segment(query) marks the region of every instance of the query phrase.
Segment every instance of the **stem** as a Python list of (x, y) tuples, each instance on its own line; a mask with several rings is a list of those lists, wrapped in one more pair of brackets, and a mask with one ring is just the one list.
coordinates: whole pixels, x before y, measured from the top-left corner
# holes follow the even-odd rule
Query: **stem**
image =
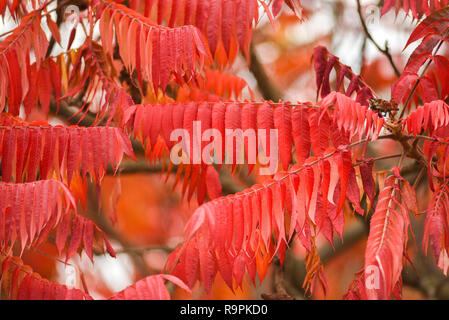
[(366, 36), (380, 52), (386, 56), (394, 71), (397, 77), (400, 77), (401, 74), (398, 68), (394, 62), (393, 58), (390, 52), (387, 44), (385, 44), (385, 48), (383, 48), (375, 41), (373, 37), (370, 33), (363, 17), (362, 11), (362, 7), (360, 1), (361, 0), (357, 0), (357, 9), (361, 24), (363, 29)]
[[(418, 79), (415, 84), (407, 98), (407, 99), (399, 116), (399, 118), (402, 118), (407, 108), (409, 103), (410, 103), (413, 96), (418, 86), (430, 65), (432, 61), (432, 60), (429, 59), (426, 64), (426, 65), (423, 70), (423, 71)], [(435, 56), (441, 47), (444, 41), (440, 41), (434, 53)]]
[(260, 62), (255, 51), (253, 44), (251, 44), (250, 49), (251, 64), (249, 68), (255, 77), (263, 97), (266, 100), (278, 101), (281, 100), (281, 95), (277, 88), (274, 87), (265, 71), (263, 66)]
[(426, 168), (423, 167), (418, 174), (412, 187), (416, 190), (417, 187), (421, 180), (424, 175)]
[(401, 155), (401, 157), (398, 163), (397, 167), (400, 169), (402, 168), (403, 163), (406, 156), (406, 154), (404, 151)]
[[(402, 155), (402, 153), (398, 153), (398, 154), (391, 155), (375, 158), (368, 162), (375, 162), (385, 160), (401, 157)], [(354, 164), (354, 167), (359, 166), (364, 163), (365, 163), (365, 161), (361, 161)]]

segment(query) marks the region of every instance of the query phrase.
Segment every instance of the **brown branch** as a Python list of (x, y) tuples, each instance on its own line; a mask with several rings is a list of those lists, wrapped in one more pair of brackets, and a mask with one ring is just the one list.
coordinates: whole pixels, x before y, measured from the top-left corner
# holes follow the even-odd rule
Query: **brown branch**
[[(375, 162), (392, 159), (397, 158), (402, 156), (402, 153), (398, 153), (400, 154), (396, 154), (385, 156), (380, 157), (372, 159), (369, 161), (368, 162)], [(361, 165), (362, 164), (367, 162), (368, 161), (361, 161), (356, 163), (352, 166), (356, 167)]]
[(95, 115), (90, 112), (85, 113), (85, 114), (81, 112), (77, 114), (77, 113), (82, 105), (82, 101), (75, 101), (73, 105), (70, 104), (64, 100), (60, 101), (59, 108), (56, 101), (52, 98), (50, 105), (50, 112), (55, 116), (62, 119), (71, 125), (76, 125), (86, 127), (91, 127), (95, 122)]
[[(152, 174), (167, 174), (167, 164), (164, 169), (164, 167), (161, 163), (157, 163), (153, 165), (149, 165), (145, 160), (139, 159), (137, 162), (126, 160), (122, 162), (117, 173), (121, 175), (127, 175), (143, 173)], [(224, 195), (234, 194), (243, 190), (244, 188), (240, 188), (226, 172), (223, 168), (220, 173), (220, 178)], [(113, 175), (116, 173), (110, 166), (107, 171), (107, 175)], [(178, 169), (178, 166), (172, 166), (172, 173), (175, 174)]]
[(116, 251), (116, 254), (131, 253), (135, 253), (139, 254), (144, 253), (148, 251), (157, 250), (163, 251), (167, 253), (171, 253), (174, 249), (170, 247), (161, 245), (149, 245), (151, 246), (139, 247), (127, 247)]
[(287, 292), (286, 285), (283, 272), (282, 271), (278, 257), (274, 262), (273, 283), (272, 293), (262, 293), (261, 295), (262, 299), (267, 300), (297, 300)]
[(257, 82), (262, 95), (265, 100), (278, 101), (282, 98), (281, 94), (275, 86), (273, 85), (265, 71), (263, 66), (259, 60), (253, 44), (251, 44), (250, 49), (250, 56), (251, 62), (249, 68), (253, 74)]
[(373, 37), (369, 31), (365, 21), (363, 17), (362, 11), (362, 7), (360, 1), (361, 0), (357, 0), (357, 9), (361, 24), (363, 29), (366, 36), (380, 52), (386, 56), (395, 73), (398, 78), (401, 74), (398, 68), (394, 62), (393, 58), (389, 50), (388, 44), (386, 42), (385, 47), (386, 48), (383, 48), (375, 41)]

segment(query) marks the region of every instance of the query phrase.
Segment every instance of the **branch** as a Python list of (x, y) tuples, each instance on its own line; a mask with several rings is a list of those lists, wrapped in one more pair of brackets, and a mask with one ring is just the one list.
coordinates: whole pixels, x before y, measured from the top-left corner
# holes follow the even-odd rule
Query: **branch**
[(262, 95), (265, 100), (278, 101), (282, 99), (281, 94), (276, 87), (272, 84), (265, 71), (263, 66), (260, 62), (257, 55), (253, 44), (251, 44), (250, 49), (250, 58), (251, 62), (249, 68), (255, 77)]
[[(429, 59), (426, 64), (419, 78), (418, 78), (411, 91), (407, 98), (407, 99), (399, 116), (399, 118), (402, 118), (409, 103), (410, 103), (413, 96), (417, 88), (423, 77), (427, 71), (432, 61), (432, 59)], [(436, 48), (434, 55), (436, 55), (444, 42), (445, 41), (441, 40)]]
[(279, 260), (277, 257), (274, 262), (273, 281), (272, 287), (273, 293), (262, 293), (261, 295), (262, 299), (267, 300), (297, 300), (287, 292), (285, 280), (282, 271)]
[(171, 253), (174, 249), (170, 247), (161, 245), (149, 245), (151, 246), (139, 247), (127, 247), (116, 251), (116, 254), (131, 253), (135, 253), (139, 254), (144, 253), (148, 251), (154, 250), (158, 250), (163, 251), (167, 253)]
[[(91, 212), (90, 216), (92, 220), (102, 231), (106, 233), (108, 237), (116, 240), (124, 248), (132, 247), (132, 245), (116, 231), (104, 214), (99, 206), (96, 196), (93, 192), (88, 192), (88, 204)], [(135, 265), (142, 277), (150, 276), (150, 272), (142, 256), (142, 253), (132, 252), (132, 250), (129, 254)]]
[(394, 62), (393, 58), (389, 50), (387, 43), (385, 44), (385, 48), (383, 48), (375, 41), (373, 37), (370, 33), (363, 17), (362, 11), (362, 7), (360, 1), (361, 0), (357, 0), (357, 9), (361, 24), (363, 29), (366, 36), (380, 52), (386, 56), (392, 67), (397, 77), (400, 77), (401, 74), (398, 68)]

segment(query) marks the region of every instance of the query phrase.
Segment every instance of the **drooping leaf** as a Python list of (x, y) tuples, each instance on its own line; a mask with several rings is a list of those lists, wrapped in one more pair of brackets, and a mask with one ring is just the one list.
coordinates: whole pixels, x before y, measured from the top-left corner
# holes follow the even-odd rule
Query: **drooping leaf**
[(44, 279), (38, 274), (34, 272), (29, 266), (25, 265), (20, 258), (6, 255), (0, 252), (0, 295), (3, 299), (16, 300), (93, 300), (90, 295), (76, 288), (70, 288), (64, 285)]
[(407, 243), (407, 233), (410, 223), (407, 211), (401, 202), (401, 191), (399, 185), (399, 180), (396, 176), (392, 175), (386, 179), (383, 190), (380, 192), (376, 208), (370, 224), (370, 232), (365, 253), (365, 280), (373, 283), (366, 288), (366, 294), (368, 299), (390, 299), (394, 291), (396, 285), (400, 279), (402, 268), (402, 259), (405, 247)]
[[(349, 97), (355, 92), (357, 97), (357, 102), (364, 106), (368, 106), (368, 102), (373, 96), (372, 91), (359, 76), (355, 75), (350, 67), (347, 66), (340, 63), (339, 58), (330, 53), (324, 46), (319, 46), (315, 48), (313, 56), (313, 62), (316, 76), (317, 96), (325, 97), (331, 93), (331, 91), (342, 92)], [(330, 76), (333, 69), (336, 73), (336, 87), (331, 89)], [(349, 80), (349, 84), (345, 89), (345, 79)]]

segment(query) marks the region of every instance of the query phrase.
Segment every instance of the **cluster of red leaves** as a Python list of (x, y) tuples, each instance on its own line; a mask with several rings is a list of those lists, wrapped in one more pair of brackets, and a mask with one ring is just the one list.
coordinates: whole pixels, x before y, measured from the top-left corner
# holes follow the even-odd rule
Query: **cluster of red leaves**
[(218, 55), (217, 50), (220, 45), (221, 54), (226, 56), (220, 58), (224, 60), (234, 60), (238, 48), (248, 56), (249, 47), (252, 36), (252, 29), (258, 20), (258, 5), (257, 0), (231, 0), (194, 1), (174, 0), (170, 8), (167, 2), (158, 1), (156, 6), (154, 5), (156, 1), (151, 1), (143, 3), (138, 1), (131, 1), (130, 7), (142, 12), (147, 16), (156, 15), (158, 24), (162, 24), (164, 21), (171, 27), (181, 25), (193, 25), (197, 27), (207, 39), (207, 42), (212, 55)]
[[(43, 112), (49, 114), (52, 92), (55, 99), (59, 99), (61, 97), (62, 91), (60, 79), (60, 66), (53, 59), (49, 58), (42, 61), (39, 67), (37, 63), (33, 63), (30, 67), (29, 74), (29, 90), (25, 97), (23, 102), (25, 114), (30, 114), (34, 107), (39, 103)], [(12, 112), (13, 115), (18, 113)]]
[(449, 206), (449, 192), (448, 185), (444, 182), (437, 186), (430, 203), (427, 213), (425, 221), (423, 239), (423, 251), (427, 254), (429, 242), (430, 242), (431, 251), (440, 269), (445, 273), (446, 275), (449, 267), (449, 260), (448, 256), (449, 242), (448, 210)]
[(419, 19), (424, 15), (429, 16), (433, 12), (449, 5), (449, 0), (385, 0), (381, 12), (383, 16), (385, 14), (395, 7), (396, 13), (402, 8), (407, 14), (410, 10), (414, 18)]
[[(302, 165), (296, 165), (287, 172), (278, 172), (273, 179), (236, 194), (216, 199), (205, 204), (197, 209), (186, 226), (185, 237), (186, 241), (170, 256), (167, 268), (186, 282), (191, 287), (199, 278), (208, 292), (215, 274), (219, 272), (230, 288), (234, 289), (233, 278), (237, 287), (240, 286), (246, 269), (254, 283), (257, 270), (261, 281), (266, 271), (267, 264), (277, 252), (282, 263), (287, 244), (295, 233), (312, 257), (314, 244), (312, 238), (321, 233), (332, 243), (334, 230), (341, 236), (344, 223), (343, 208), (346, 198), (351, 202), (359, 213), (364, 214), (360, 206), (360, 192), (358, 187), (350, 153), (344, 145), (337, 149), (328, 149), (319, 157), (311, 157)], [(311, 268), (312, 275), (323, 276), (316, 268)], [(314, 277), (308, 277), (311, 282)]]
[[(114, 251), (105, 237), (103, 232), (91, 221), (77, 214), (75, 200), (69, 189), (61, 182), (54, 180), (44, 180), (35, 182), (20, 184), (0, 183), (0, 248), (5, 249), (13, 246), (16, 241), (20, 243), (22, 249), (37, 246), (46, 241), (51, 232), (56, 229), (55, 243), (61, 255), (67, 242), (67, 249), (66, 260), (70, 259), (79, 248), (84, 248), (89, 258), (94, 259), (92, 254), (94, 243), (100, 252), (107, 251), (111, 256), (115, 256)], [(69, 233), (71, 238), (68, 240)]]
[(113, 60), (114, 30), (119, 47), (119, 52), (123, 62), (130, 72), (136, 71), (141, 88), (143, 88), (143, 80), (149, 80), (153, 85), (154, 91), (158, 92), (159, 86), (164, 92), (172, 74), (178, 79), (185, 77), (189, 79), (197, 70), (197, 61), (202, 66), (209, 55), (201, 34), (195, 27), (186, 25), (181, 27), (171, 28), (159, 25), (135, 11), (124, 6), (107, 0), (95, 0), (97, 9), (100, 14), (100, 30), (103, 48), (106, 54)]
[[(0, 42), (0, 110), (4, 110), (7, 103), (8, 111), (13, 115), (18, 115), (20, 105), (24, 100), (31, 86), (30, 81), (33, 73), (30, 61), (30, 51), (34, 52), (36, 60), (36, 65), (34, 73), (40, 69), (40, 64), (45, 57), (48, 45), (48, 41), (44, 32), (41, 26), (41, 11), (37, 10), (32, 12), (21, 19), (20, 25), (5, 39)], [(41, 99), (46, 103), (47, 95)]]
[(372, 136), (372, 140), (376, 140), (379, 135), (384, 123), (384, 119), (378, 116), (378, 114), (367, 106), (359, 103), (344, 95), (337, 92), (332, 92), (321, 101), (321, 107), (325, 110), (333, 107), (333, 117), (339, 130), (350, 135), (350, 138), (358, 135), (359, 139), (363, 138), (368, 139)]
[[(368, 296), (366, 292), (367, 279), (366, 279), (364, 270), (357, 272), (355, 279), (351, 283), (347, 292), (343, 297), (344, 300), (369, 300)], [(392, 295), (398, 300), (402, 300), (402, 290), (403, 284), (401, 276), (393, 289)], [(368, 284), (370, 285), (374, 284), (374, 280)]]
[(93, 300), (90, 296), (79, 289), (69, 288), (67, 286), (41, 278), (41, 276), (33, 271), (29, 266), (23, 264), (22, 259), (15, 257), (7, 256), (2, 253), (0, 255), (0, 297), (15, 300)]
[(90, 173), (91, 177), (97, 181), (101, 181), (110, 163), (115, 169), (119, 167), (124, 154), (134, 157), (130, 140), (121, 129), (110, 127), (93, 127), (89, 128), (50, 126), (44, 123), (28, 124), (19, 122), (5, 118), (2, 123), (12, 121), (11, 125), (0, 128), (1, 143), (1, 164), (3, 181), (10, 181), (13, 176), (15, 181), (22, 182), (25, 174), (29, 182), (37, 179), (45, 179), (52, 176), (53, 171), (57, 179), (66, 179), (69, 185), (74, 173), (81, 170), (83, 177), (86, 177), (86, 173)]
[[(264, 131), (267, 137), (266, 142), (262, 149), (258, 149), (256, 154), (250, 152), (249, 148), (253, 145), (259, 145), (258, 136), (253, 137), (257, 141), (251, 141), (249, 137), (244, 138), (244, 155), (234, 155), (234, 160), (244, 157), (251, 171), (257, 159), (248, 159), (252, 156), (258, 156), (259, 151), (270, 156), (270, 129), (278, 129), (279, 156), (284, 170), (288, 170), (292, 157), (293, 144), (295, 146), (297, 159), (300, 164), (304, 163), (312, 150), (315, 156), (321, 156), (331, 145), (331, 140), (334, 147), (347, 144), (352, 137), (357, 136), (375, 140), (379, 134), (383, 121), (376, 113), (366, 107), (339, 93), (333, 93), (322, 101), (321, 108), (310, 105), (292, 105), (288, 103), (275, 104), (270, 102), (256, 103), (251, 102), (183, 103), (143, 105), (134, 105), (124, 112), (123, 125), (126, 125), (143, 144), (147, 144), (147, 150), (152, 147), (151, 158), (161, 159), (167, 149), (171, 150), (176, 143), (170, 140), (171, 133), (176, 129), (186, 129), (189, 133), (189, 158), (193, 159), (192, 151), (194, 142), (193, 121), (201, 122), (201, 130), (200, 137), (207, 129), (217, 129), (221, 134), (221, 141), (214, 139), (213, 143), (215, 150), (225, 150), (226, 129), (241, 129), (243, 133), (250, 129), (258, 131)], [(188, 170), (184, 177), (190, 184), (188, 195), (189, 201), (198, 185), (198, 198), (199, 204), (203, 202), (207, 184), (204, 183), (207, 176), (206, 165), (211, 164), (200, 157), (201, 165), (187, 166), (179, 166), (177, 177), (180, 177), (183, 169)], [(201, 155), (207, 146), (203, 142), (198, 151)], [(215, 155), (225, 163), (225, 153)], [(188, 184), (184, 184), (183, 194), (186, 190)], [(350, 111), (353, 117), (347, 117)], [(234, 170), (236, 161), (232, 161)]]
[[(344, 137), (352, 138), (354, 136), (376, 139), (380, 133), (384, 120), (371, 110), (366, 107), (339, 93), (332, 93), (321, 102), (321, 108), (310, 104), (294, 105), (290, 103), (254, 102), (204, 102), (134, 105), (125, 111), (122, 125), (126, 125), (142, 143), (149, 143), (153, 149), (157, 147), (158, 139), (160, 135), (166, 147), (171, 149), (175, 143), (170, 138), (171, 132), (175, 129), (186, 129), (193, 140), (193, 121), (201, 122), (201, 134), (208, 129), (216, 129), (221, 133), (222, 137), (226, 137), (226, 129), (240, 129), (244, 132), (249, 129), (258, 130), (265, 130), (268, 137), (270, 129), (277, 129), (279, 133), (280, 156), (284, 170), (288, 169), (290, 163), (293, 144), (292, 139), (295, 145), (297, 156), (301, 164), (310, 154), (310, 146), (316, 156), (322, 155), (324, 150), (329, 146), (330, 139), (334, 139), (334, 145), (337, 147), (346, 141), (337, 141), (343, 137), (332, 137), (332, 128), (338, 129)], [(247, 157), (249, 145), (245, 142), (245, 153)], [(265, 150), (268, 156), (270, 150)]]
[(428, 130), (430, 135), (433, 136), (434, 132), (449, 125), (449, 106), (443, 101), (439, 100), (435, 100), (420, 107), (410, 113), (405, 120), (408, 132), (416, 136), (417, 135)]
[[(212, 54), (221, 65), (225, 65), (234, 61), (239, 49), (249, 60), (249, 49), (252, 37), (253, 28), (257, 23), (259, 19), (258, 0), (218, 0), (200, 1), (196, 0), (192, 1), (181, 0), (165, 1), (141, 1), (131, 0), (129, 7), (154, 20), (160, 25), (164, 23), (170, 27), (189, 25), (194, 25), (199, 29), (207, 40), (208, 46)], [(301, 14), (301, 8), (299, 0), (288, 0), (284, 2), (300, 16)], [(276, 16), (280, 11), (284, 0), (277, 0), (273, 2), (272, 12)], [(264, 1), (259, 1), (272, 21), (271, 13)]]
[(93, 263), (93, 248), (96, 247), (99, 252), (107, 252), (112, 257), (116, 256), (115, 252), (106, 237), (103, 231), (91, 221), (78, 214), (71, 215), (65, 215), (56, 231), (55, 239), (55, 243), (60, 255), (61, 255), (67, 245), (66, 256), (66, 262), (80, 249), (84, 249), (87, 255)]
[(169, 281), (190, 293), (190, 289), (178, 278), (174, 276), (166, 274), (161, 274), (148, 277), (140, 280), (133, 285), (120, 292), (108, 299), (113, 300), (170, 300), (170, 295), (164, 283), (164, 279), (165, 280)]
[[(71, 53), (71, 58), (76, 57), (72, 66), (70, 59), (63, 67), (66, 74), (70, 73), (67, 81), (68, 91), (63, 98), (77, 96), (81, 89), (85, 89), (84, 96), (84, 105), (79, 109), (78, 113), (82, 112), (85, 108), (85, 115), (92, 107), (97, 110), (96, 115), (96, 123), (106, 115), (108, 116), (108, 125), (112, 119), (120, 117), (122, 111), (134, 103), (132, 98), (127, 92), (114, 78), (117, 72), (105, 55), (102, 46), (93, 41), (89, 41), (75, 52)], [(63, 78), (61, 73), (58, 78)], [(64, 54), (59, 57), (63, 58)], [(99, 93), (100, 99), (97, 98)]]
[[(424, 102), (430, 102), (440, 99), (445, 99), (449, 93), (447, 73), (447, 69), (449, 62), (447, 58), (441, 55), (437, 55), (437, 51), (443, 42), (447, 42), (447, 30), (449, 30), (449, 25), (447, 21), (444, 17), (448, 15), (449, 9), (446, 7), (434, 12), (424, 19), (413, 31), (405, 47), (407, 48), (411, 44), (421, 40), (420, 44), (416, 48), (411, 55), (400, 77), (392, 87), (392, 96), (396, 102), (405, 102), (408, 98), (412, 89), (416, 86), (416, 91), (421, 97)], [(428, 69), (428, 72), (420, 76), (418, 73), (423, 65), (434, 61), (434, 69)]]
[(377, 204), (370, 223), (370, 230), (365, 253), (365, 264), (364, 269), (356, 274), (356, 278), (351, 284), (344, 298), (349, 300), (370, 299), (389, 299), (393, 296), (400, 300), (402, 289), (402, 282), (401, 273), (403, 266), (402, 260), (406, 249), (410, 224), (409, 211), (418, 214), (417, 200), (415, 191), (407, 181), (400, 176), (399, 168), (393, 167), (394, 174), (387, 177), (380, 191)]
[[(448, 142), (449, 134), (449, 129), (448, 116), (449, 106), (444, 102), (440, 100), (437, 100), (419, 107), (414, 111), (409, 114), (405, 121), (406, 121), (408, 132), (415, 136), (428, 130), (430, 139), (426, 140), (423, 147), (423, 151), (428, 161), (428, 179), (429, 185), (432, 191), (435, 191), (434, 178), (438, 179), (438, 183), (444, 183), (448, 172), (447, 158), (449, 154)], [(437, 157), (437, 163), (436, 168), (433, 164), (433, 160), (436, 155)]]
[[(339, 58), (330, 53), (324, 46), (319, 46), (315, 48), (313, 56), (313, 62), (316, 74), (317, 94), (323, 98), (330, 94), (331, 91), (342, 92), (349, 96), (353, 95), (355, 93), (357, 96), (357, 102), (363, 105), (368, 105), (368, 101), (373, 98), (373, 94), (371, 90), (358, 75), (354, 74), (351, 68), (339, 62)], [(336, 79), (336, 84), (335, 88), (331, 89), (331, 73), (334, 69), (335, 73)], [(345, 89), (345, 80), (350, 81)]]
[(64, 215), (69, 215), (71, 210), (75, 209), (76, 205), (73, 197), (68, 189), (61, 182), (53, 180), (46, 180), (35, 182), (22, 184), (0, 183), (0, 247), (4, 248), (12, 246), (17, 239), (21, 243), (22, 250), (26, 247), (35, 245), (36, 243), (46, 239), (50, 231), (56, 227)]
[[(6, 255), (2, 252), (0, 255), (0, 298), (5, 298), (13, 300), (94, 300), (91, 296), (79, 289), (71, 288), (61, 284), (44, 279), (38, 274), (33, 272), (32, 268), (24, 264), (20, 258)], [(114, 295), (108, 299), (115, 300), (170, 300), (170, 295), (163, 280), (167, 280), (190, 293), (190, 290), (181, 280), (171, 275), (161, 274), (147, 277), (139, 281), (133, 285)]]
[(14, 1), (8, 0), (0, 0), (0, 16), (5, 16), (8, 11), (14, 18), (21, 17), (28, 13), (29, 7), (30, 6), (35, 10), (39, 8), (42, 4), (45, 1), (41, 0), (34, 0), (22, 1), (18, 0)]
[[(449, 170), (448, 158), (449, 152), (448, 144), (449, 130), (449, 126), (441, 124), (432, 133), (436, 140), (425, 142), (423, 150), (428, 160), (428, 178), (430, 187), (434, 192), (427, 211), (426, 219), (424, 223), (424, 230), (422, 246), (425, 253), (427, 253), (430, 242), (431, 251), (439, 268), (446, 274), (449, 268), (449, 261), (448, 254), (449, 242), (448, 209), (449, 204), (447, 178)], [(436, 157), (437, 161), (436, 166), (433, 165), (432, 160)], [(442, 119), (444, 116), (440, 112)], [(436, 115), (434, 114), (433, 120)]]

